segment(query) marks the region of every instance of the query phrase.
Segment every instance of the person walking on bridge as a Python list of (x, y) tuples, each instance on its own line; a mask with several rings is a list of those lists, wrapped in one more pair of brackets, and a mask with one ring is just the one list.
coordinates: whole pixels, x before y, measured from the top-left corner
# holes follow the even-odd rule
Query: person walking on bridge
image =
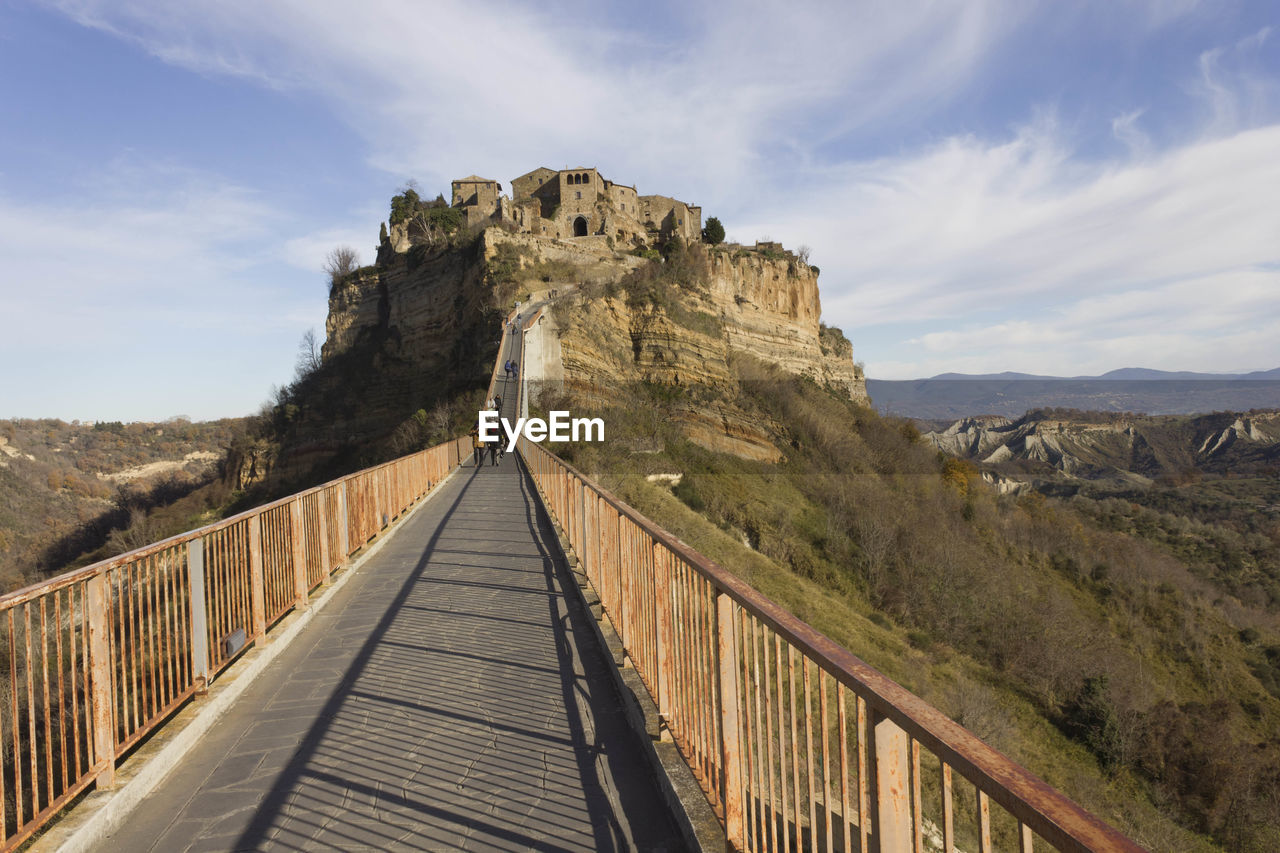
[(478, 424), (472, 428), (471, 432), (473, 448), (473, 454), (475, 467), (480, 467), (483, 461), (483, 456), (484, 446), (480, 438), (479, 431), (479, 426)]

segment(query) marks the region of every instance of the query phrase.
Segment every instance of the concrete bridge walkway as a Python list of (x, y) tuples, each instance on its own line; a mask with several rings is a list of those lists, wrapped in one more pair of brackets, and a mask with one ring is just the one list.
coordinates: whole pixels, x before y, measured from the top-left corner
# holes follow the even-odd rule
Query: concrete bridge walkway
[[(250, 688), (201, 743), (108, 841), (112, 849), (136, 851), (283, 850), (678, 850), (684, 847), (633, 732), (627, 727), (602, 654), (565, 575), (552, 558), (554, 539), (517, 459), (509, 454), (500, 466), (464, 467), (404, 524)], [(514, 415), (514, 392), (503, 407)]]

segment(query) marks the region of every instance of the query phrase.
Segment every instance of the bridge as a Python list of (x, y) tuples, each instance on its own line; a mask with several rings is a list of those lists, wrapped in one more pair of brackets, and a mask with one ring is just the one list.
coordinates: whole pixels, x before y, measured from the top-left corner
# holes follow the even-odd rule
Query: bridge
[[(321, 849), (880, 851), (1139, 851), (1138, 845), (619, 500), (543, 447), (526, 441), (498, 464), (476, 463), (465, 436), (0, 597), (0, 849), (240, 850)], [(528, 408), (518, 380), (500, 376), (496, 364), (489, 392), (501, 394), (506, 418)], [(523, 360), (520, 341), (536, 315), (512, 327), (497, 358)]]

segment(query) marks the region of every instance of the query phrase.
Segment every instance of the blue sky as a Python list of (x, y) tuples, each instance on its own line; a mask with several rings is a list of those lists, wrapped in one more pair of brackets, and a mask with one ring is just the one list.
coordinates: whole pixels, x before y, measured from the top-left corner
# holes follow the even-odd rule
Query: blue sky
[(810, 246), (821, 273), (824, 319), (845, 329), (872, 378), (910, 378), (948, 371), (1088, 374), (1126, 366), (1217, 372), (1280, 367), (1280, 5), (1219, 0), (1132, 0), (684, 4), (537, 3), (287, 0), (206, 4), (157, 0), (9, 1), (0, 18), (0, 416), (135, 420), (248, 414), (291, 376), (299, 339), (326, 317), (325, 252), (349, 243), (369, 262), (390, 196), (410, 177), (432, 193), (473, 172), (507, 181), (537, 165), (594, 164), (609, 178), (700, 204), (742, 242), (764, 237)]

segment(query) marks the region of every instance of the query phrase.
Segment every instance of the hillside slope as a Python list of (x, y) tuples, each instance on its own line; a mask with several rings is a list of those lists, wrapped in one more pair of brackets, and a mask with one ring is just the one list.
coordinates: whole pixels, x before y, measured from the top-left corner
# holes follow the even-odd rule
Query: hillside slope
[[(742, 349), (716, 347), (728, 317), (709, 311), (710, 273), (696, 262), (677, 259), (624, 278), (613, 288), (580, 288), (550, 311), (549, 330), (534, 331), (531, 346), (556, 350), (562, 377), (542, 366), (541, 406), (603, 417), (607, 442), (560, 447), (561, 454), (662, 523), (1082, 802), (1156, 850), (1273, 850), (1280, 844), (1280, 805), (1272, 796), (1280, 773), (1280, 602), (1267, 592), (1273, 573), (1217, 572), (1165, 541), (1138, 533), (1130, 513), (1034, 493), (1015, 498), (985, 484), (975, 464), (938, 454), (941, 442), (988, 456), (1014, 440), (1032, 465), (1114, 469), (1120, 485), (1128, 472), (1144, 483), (1203, 457), (1230, 467), (1246, 457), (1266, 466), (1272, 426), (1268, 416), (1208, 418), (1173, 429), (1101, 419), (1072, 431), (1047, 418), (1022, 428), (1002, 419), (973, 422), (925, 441), (909, 422), (880, 418), (839, 383)], [(1207, 554), (1234, 535), (1256, 569), (1274, 559), (1280, 526), (1200, 531)]]

